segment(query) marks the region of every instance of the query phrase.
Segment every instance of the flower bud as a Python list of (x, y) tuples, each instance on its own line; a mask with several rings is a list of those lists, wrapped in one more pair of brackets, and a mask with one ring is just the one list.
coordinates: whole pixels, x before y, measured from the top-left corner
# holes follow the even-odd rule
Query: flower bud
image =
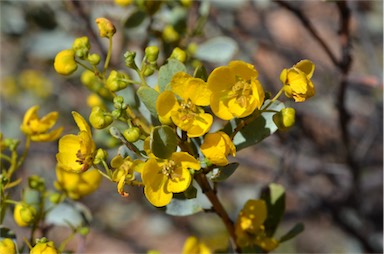
[(89, 117), (89, 120), (92, 126), (97, 129), (101, 129), (105, 128), (110, 125), (113, 121), (113, 119), (111, 115), (106, 114), (105, 110), (98, 106), (94, 107), (93, 106), (91, 113)]
[(96, 153), (95, 158), (93, 162), (95, 163), (93, 164), (98, 164), (102, 161), (104, 160), (104, 161), (108, 158), (108, 154), (107, 151), (103, 150), (104, 149), (99, 148)]
[(177, 47), (175, 48), (174, 48), (171, 54), (170, 58), (176, 59), (177, 60), (183, 63), (186, 61), (187, 56), (186, 52), (178, 47)]
[(18, 253), (16, 251), (16, 246), (13, 240), (9, 238), (5, 238), (1, 240), (0, 241), (0, 253), (14, 254)]
[(57, 249), (56, 249), (53, 241), (48, 241), (48, 239), (44, 237), (42, 238), (37, 240), (37, 242), (35, 246), (30, 250), (30, 254), (58, 254), (58, 253)]
[(97, 65), (99, 64), (101, 59), (100, 55), (96, 54), (90, 54), (92, 55), (88, 55), (88, 61), (93, 65)]
[(62, 196), (60, 193), (56, 192), (53, 192), (55, 193), (51, 193), (49, 196), (49, 199), (51, 203), (55, 204), (59, 204), (61, 202)]
[(25, 227), (28, 226), (33, 223), (36, 218), (37, 212), (35, 208), (34, 207), (22, 202), (16, 205), (14, 211), (14, 219), (17, 224), (21, 227)]
[(62, 75), (69, 75), (73, 73), (77, 68), (77, 64), (75, 60), (75, 51), (72, 49), (67, 49), (59, 52), (56, 56), (54, 62), (54, 67), (57, 73), (58, 73)]
[(83, 236), (89, 235), (87, 234), (90, 232), (90, 228), (88, 227), (82, 227), (78, 229), (78, 233)]
[(136, 52), (128, 51), (124, 54), (125, 61), (125, 65), (130, 68), (135, 69), (137, 69), (136, 63), (135, 62)]
[(147, 59), (149, 62), (153, 62), (157, 60), (159, 53), (159, 48), (156, 46), (150, 46), (145, 49), (145, 55)]
[(88, 37), (84, 36), (82, 37), (76, 38), (73, 43), (72, 48), (75, 52), (76, 56), (80, 58), (81, 59), (85, 59), (85, 57), (87, 57), (91, 46), (90, 45)]
[(137, 127), (133, 127), (126, 129), (123, 133), (123, 135), (128, 142), (133, 143), (137, 141), (140, 137), (140, 129)]
[(282, 110), (274, 115), (273, 118), (274, 123), (276, 124), (280, 131), (281, 130), (286, 130), (294, 125), (295, 121), (295, 109), (293, 108), (283, 108)]
[(129, 78), (128, 77), (126, 74), (112, 70), (106, 82), (106, 86), (110, 91), (114, 92), (119, 91), (127, 87), (128, 85), (128, 83), (125, 79)]
[(96, 18), (96, 23), (99, 29), (99, 33), (101, 37), (112, 38), (116, 31), (116, 29), (111, 21), (105, 18), (100, 17), (102, 18)]
[(124, 7), (132, 4), (134, 0), (114, 0), (114, 3), (117, 5)]
[(147, 65), (143, 73), (144, 76), (147, 77), (153, 74), (155, 70), (155, 68), (153, 66), (149, 65)]
[(172, 43), (178, 41), (180, 37), (178, 32), (174, 29), (174, 27), (170, 25), (166, 25), (163, 30), (162, 35), (163, 40), (168, 43)]
[(42, 192), (45, 190), (45, 183), (44, 179), (39, 176), (35, 175), (28, 177), (28, 183), (30, 188)]
[(87, 97), (87, 105), (91, 108), (95, 107), (96, 106), (104, 107), (104, 104), (102, 99), (96, 94), (93, 93), (91, 94)]

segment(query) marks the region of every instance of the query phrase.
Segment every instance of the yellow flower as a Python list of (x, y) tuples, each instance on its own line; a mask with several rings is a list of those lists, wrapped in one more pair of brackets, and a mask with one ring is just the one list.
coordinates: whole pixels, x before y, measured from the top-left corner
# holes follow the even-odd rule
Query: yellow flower
[[(188, 137), (196, 137), (204, 135), (211, 127), (213, 119), (212, 115), (205, 113), (203, 108), (198, 106), (205, 106), (209, 105), (210, 92), (207, 88), (206, 83), (200, 79), (192, 77), (186, 73), (180, 72), (175, 74), (170, 83), (172, 91), (165, 91), (159, 95), (156, 104), (156, 108), (159, 115), (159, 120), (164, 124), (169, 124), (172, 122), (181, 129), (187, 132)], [(176, 96), (177, 94), (181, 99), (179, 101)]]
[(69, 198), (76, 200), (84, 196), (88, 195), (97, 190), (100, 185), (102, 178), (102, 176), (99, 171), (93, 168), (85, 172), (79, 173), (69, 172), (60, 168), (61, 167), (56, 167), (57, 182), (54, 183), (56, 188), (65, 192)]
[(37, 112), (39, 110), (39, 106), (35, 105), (28, 109), (24, 116), (23, 122), (20, 128), (22, 132), (30, 137), (32, 141), (39, 142), (47, 142), (55, 140), (59, 138), (63, 130), (63, 126), (55, 130), (48, 132), (55, 124), (57, 120), (58, 116), (58, 112), (51, 112), (41, 118), (38, 117)]
[(111, 162), (111, 166), (115, 169), (112, 175), (112, 179), (113, 181), (118, 183), (117, 188), (118, 188), (118, 192), (121, 196), (126, 197), (128, 196), (128, 193), (124, 191), (125, 182), (126, 184), (135, 180), (135, 177), (134, 172), (141, 172), (142, 167), (145, 163), (143, 161), (137, 160), (132, 161), (132, 160), (128, 155), (125, 159), (121, 155), (117, 155), (117, 156), (113, 158)]
[(79, 128), (80, 132), (76, 135), (70, 134), (63, 136), (59, 141), (59, 151), (56, 156), (58, 162), (58, 166), (63, 169), (68, 171), (77, 172), (77, 173), (86, 171), (93, 163), (94, 158), (96, 151), (96, 146), (92, 138), (92, 134), (90, 128), (88, 124), (82, 116), (73, 110), (72, 114), (76, 123)]
[(57, 254), (59, 253), (57, 249), (56, 250), (55, 245), (53, 241), (49, 241), (44, 237), (40, 239), (39, 239), (34, 247), (30, 250), (30, 254)]
[(100, 37), (105, 37), (110, 38), (115, 34), (116, 30), (116, 29), (112, 22), (105, 18), (101, 17), (96, 19), (96, 23), (98, 27), (99, 31)]
[(284, 69), (280, 75), (280, 79), (284, 86), (283, 86), (285, 94), (288, 98), (293, 98), (297, 102), (302, 102), (311, 97), (315, 95), (315, 91), (314, 86), (311, 80), (311, 78), (314, 72), (315, 67), (314, 63), (308, 60), (302, 60), (295, 65), (289, 69)]
[(75, 51), (72, 49), (67, 49), (59, 52), (56, 56), (54, 62), (54, 67), (57, 73), (58, 73), (62, 75), (69, 75), (73, 73), (77, 68), (77, 64), (75, 60)]
[(264, 200), (248, 200), (239, 214), (238, 218), (235, 225), (236, 242), (241, 248), (248, 247), (257, 246), (268, 252), (274, 250), (278, 245), (277, 240), (267, 237), (265, 233), (264, 223), (267, 217), (267, 209), (266, 204)]
[(30, 69), (25, 70), (20, 73), (19, 77), (19, 82), (22, 88), (24, 88), (30, 91), (34, 94), (40, 97), (45, 98), (49, 96), (51, 94), (52, 90), (52, 82), (46, 77), (45, 77), (43, 73), (39, 71)]
[(16, 254), (16, 248), (15, 244), (13, 240), (9, 238), (5, 238), (1, 240), (0, 241), (0, 253), (15, 254)]
[(224, 166), (228, 164), (227, 155), (231, 154), (232, 156), (236, 156), (236, 149), (233, 143), (230, 138), (226, 133), (220, 131), (215, 133), (209, 133), (204, 137), (204, 141), (200, 148), (202, 152), (205, 156), (210, 162), (219, 166)]
[(191, 183), (192, 179), (189, 169), (198, 170), (200, 169), (200, 163), (192, 156), (185, 152), (174, 152), (169, 159), (163, 160), (152, 158), (148, 159), (145, 163), (142, 170), (142, 180), (144, 184), (144, 193), (151, 204), (157, 207), (165, 206), (170, 203), (174, 193), (179, 193), (185, 191)]
[(260, 109), (264, 101), (265, 94), (260, 82), (257, 80), (258, 74), (253, 65), (240, 61), (231, 61), (228, 66), (222, 66), (215, 69), (213, 71), (208, 78), (208, 88), (213, 92), (210, 101), (210, 105), (212, 110), (215, 115), (224, 120), (229, 120), (235, 117), (240, 118), (246, 117), (253, 113), (255, 109)]
[(193, 236), (189, 236), (185, 242), (183, 249), (182, 254), (210, 254), (212, 253), (210, 249), (202, 242), (197, 239), (197, 238)]

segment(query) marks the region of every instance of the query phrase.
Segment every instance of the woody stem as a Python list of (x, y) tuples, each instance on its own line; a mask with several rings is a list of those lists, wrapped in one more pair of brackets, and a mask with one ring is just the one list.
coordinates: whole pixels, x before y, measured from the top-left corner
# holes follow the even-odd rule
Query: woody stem
[(195, 174), (195, 180), (197, 181), (201, 188), (203, 192), (207, 197), (210, 201), (216, 214), (220, 217), (224, 224), (230, 236), (231, 243), (237, 253), (241, 252), (239, 247), (236, 244), (236, 239), (234, 223), (233, 222), (230, 218), (227, 212), (218, 198), (215, 191), (213, 190), (206, 177), (205, 174), (199, 173), (201, 174)]

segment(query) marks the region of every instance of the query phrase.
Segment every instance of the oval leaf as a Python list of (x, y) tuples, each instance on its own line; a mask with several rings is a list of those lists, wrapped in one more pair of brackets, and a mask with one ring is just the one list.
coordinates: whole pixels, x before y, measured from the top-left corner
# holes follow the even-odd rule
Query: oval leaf
[(209, 40), (204, 43), (200, 44), (197, 50), (196, 49), (195, 57), (201, 60), (216, 63), (223, 64), (228, 62), (232, 59), (238, 48), (236, 41), (228, 37), (220, 36)]
[(156, 102), (157, 98), (159, 94), (156, 90), (150, 87), (145, 86), (141, 86), (137, 91), (137, 94), (140, 99), (144, 104), (153, 116), (157, 117)]
[(268, 187), (262, 190), (261, 197), (266, 202), (267, 206), (268, 215), (266, 220), (264, 224), (266, 233), (269, 237), (273, 236), (284, 213), (285, 209), (285, 190), (283, 186), (275, 183), (271, 183)]
[(83, 215), (83, 211), (77, 207), (67, 203), (61, 203), (52, 209), (47, 215), (45, 219), (47, 224), (53, 224), (59, 226), (72, 226), (77, 227), (85, 224), (86, 222)]
[[(279, 129), (276, 125), (273, 120), (273, 116), (276, 112), (263, 112), (260, 116), (246, 126), (239, 132), (234, 136), (233, 142), (236, 147), (236, 151), (238, 151), (261, 141), (272, 134)], [(248, 118), (240, 119), (235, 118), (231, 120), (225, 125), (224, 130), (229, 136), (241, 122)], [(269, 106), (269, 110), (279, 111), (286, 106), (281, 101), (275, 101)], [(266, 100), (264, 105), (268, 105), (270, 100)]]
[(151, 150), (156, 157), (165, 159), (169, 158), (172, 154), (172, 153), (176, 151), (177, 147), (177, 139), (176, 135), (174, 131), (171, 127), (164, 125), (162, 126), (158, 126), (154, 128), (153, 129), (151, 133), (150, 146)]
[(239, 164), (240, 163), (234, 162), (222, 167), (218, 168), (214, 170), (212, 175), (211, 178), (212, 181), (219, 182), (223, 181), (230, 177), (235, 171), (238, 168)]
[(280, 238), (279, 242), (281, 243), (289, 240), (295, 237), (299, 234), (304, 231), (304, 224), (302, 223), (297, 223), (292, 229)]
[(158, 81), (159, 87), (161, 92), (164, 91), (174, 75), (175, 74), (182, 71), (182, 72), (186, 72), (186, 68), (184, 64), (179, 61), (175, 59), (169, 59), (167, 64), (163, 65), (159, 70), (159, 76)]
[(142, 24), (145, 19), (147, 16), (145, 12), (140, 10), (137, 10), (131, 14), (126, 20), (124, 23), (124, 27), (127, 28), (133, 28), (137, 27), (141, 24)]

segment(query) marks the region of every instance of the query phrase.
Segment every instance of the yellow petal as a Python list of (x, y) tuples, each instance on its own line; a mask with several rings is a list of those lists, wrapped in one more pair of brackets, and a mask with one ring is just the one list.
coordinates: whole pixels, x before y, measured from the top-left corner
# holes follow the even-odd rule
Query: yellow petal
[(80, 114), (75, 111), (72, 111), (72, 114), (75, 121), (77, 125), (80, 130), (81, 131), (85, 131), (89, 133), (91, 133), (91, 131), (90, 127), (86, 121)]
[(188, 169), (180, 165), (175, 169), (173, 173), (174, 177), (167, 180), (166, 189), (168, 191), (173, 193), (177, 193), (185, 191), (189, 186), (191, 184), (192, 178), (190, 173)]
[(70, 134), (63, 136), (59, 141), (59, 152), (56, 156), (59, 164), (60, 166), (61, 167), (67, 170), (80, 170), (82, 166), (79, 162), (77, 162), (78, 158), (77, 158), (76, 154), (80, 149), (80, 139), (77, 135)]
[(167, 176), (163, 175), (161, 172), (161, 168), (158, 164), (154, 158), (150, 158), (145, 164), (142, 171), (142, 178), (144, 185), (144, 193), (148, 200), (151, 204), (157, 207), (165, 206), (171, 201), (173, 194), (165, 189), (165, 185), (167, 180)]
[(211, 97), (210, 105), (213, 112), (216, 116), (224, 120), (229, 120), (233, 118), (234, 118), (234, 116), (231, 112), (227, 105), (225, 104), (226, 100), (225, 99), (227, 92), (225, 91), (226, 92), (213, 93)]
[(177, 110), (179, 108), (179, 104), (173, 92), (169, 91), (163, 91), (158, 97), (156, 103), (156, 108), (159, 116), (159, 120), (164, 124), (168, 124), (168, 125), (172, 124), (171, 115), (172, 112)]
[(53, 127), (56, 123), (58, 116), (58, 112), (54, 111), (49, 113), (40, 119), (40, 123), (44, 125), (47, 129), (47, 130)]
[(196, 105), (205, 106), (209, 105), (210, 98), (211, 92), (208, 88), (207, 83), (202, 80), (198, 78), (194, 78), (188, 74), (183, 72), (177, 72), (173, 77), (171, 81), (171, 87), (173, 92), (178, 95), (183, 99), (187, 101), (189, 99)]
[(231, 61), (228, 65), (233, 75), (239, 76), (240, 77), (244, 80), (249, 80), (252, 78), (256, 79), (258, 75), (258, 73), (255, 69), (254, 66), (248, 63), (241, 61)]
[(207, 113), (202, 113), (204, 114), (199, 114), (194, 120), (192, 123), (192, 125), (186, 129), (188, 137), (198, 137), (203, 135), (208, 132), (212, 124), (213, 120), (213, 116)]
[(207, 81), (208, 85), (208, 88), (213, 92), (211, 93), (216, 93), (224, 90), (227, 91), (231, 90), (232, 86), (236, 83), (236, 78), (231, 71), (229, 67), (225, 66), (221, 66), (213, 70), (211, 74), (209, 76)]
[(294, 67), (305, 73), (308, 78), (311, 78), (314, 72), (315, 68), (315, 66), (313, 62), (309, 60), (301, 60), (301, 61), (297, 63)]
[(31, 140), (35, 142), (49, 142), (58, 139), (62, 133), (63, 129), (63, 127), (61, 127), (48, 133), (33, 135), (31, 136)]
[(181, 163), (182, 167), (187, 168), (193, 169), (195, 170), (199, 170), (201, 166), (200, 167), (200, 163), (196, 158), (189, 154), (185, 152), (174, 152), (171, 156), (171, 160), (175, 161), (176, 164)]

